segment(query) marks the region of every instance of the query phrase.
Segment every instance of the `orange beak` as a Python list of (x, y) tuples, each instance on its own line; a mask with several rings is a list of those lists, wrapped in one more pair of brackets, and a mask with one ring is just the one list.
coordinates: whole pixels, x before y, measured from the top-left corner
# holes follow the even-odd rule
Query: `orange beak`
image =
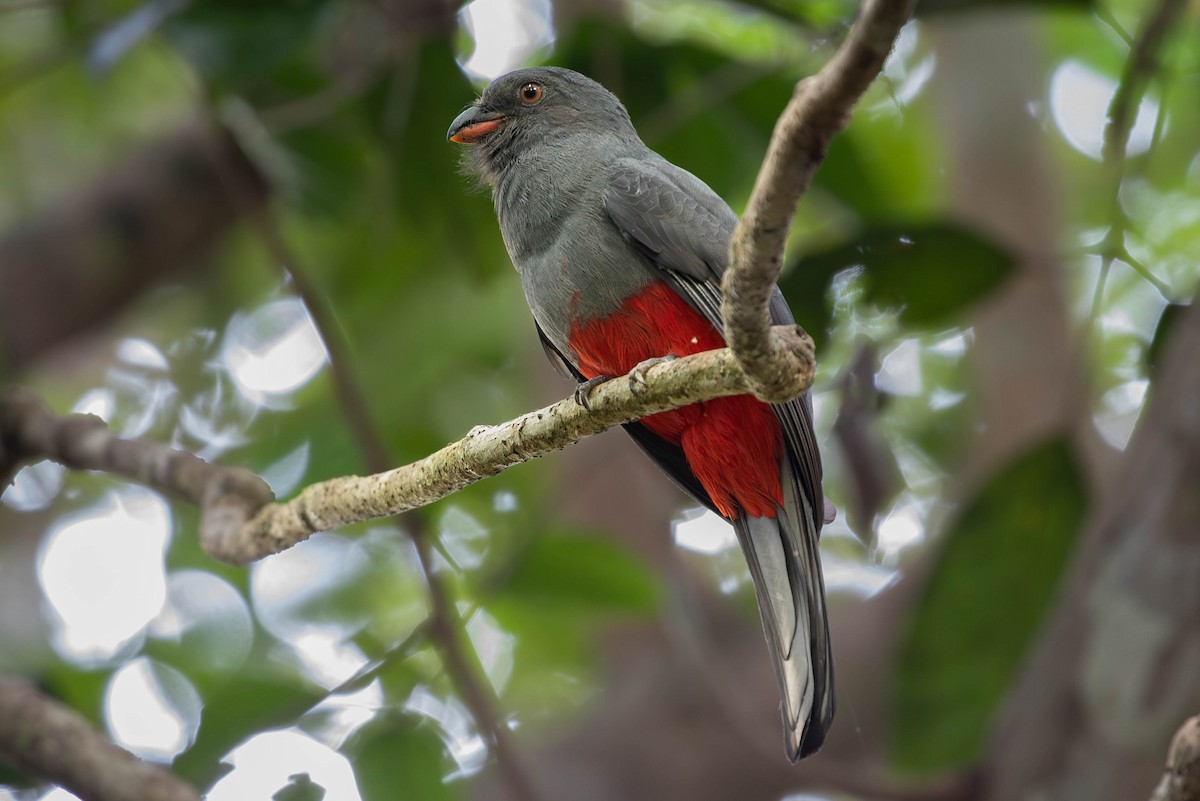
[(505, 118), (503, 114), (496, 112), (484, 112), (476, 106), (472, 106), (456, 117), (449, 129), (447, 135), (447, 141), (463, 144), (473, 143), (498, 129)]

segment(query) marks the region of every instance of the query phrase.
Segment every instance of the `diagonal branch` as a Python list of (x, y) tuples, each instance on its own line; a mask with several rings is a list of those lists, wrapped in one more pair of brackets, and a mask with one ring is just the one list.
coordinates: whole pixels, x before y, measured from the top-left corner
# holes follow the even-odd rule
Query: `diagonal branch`
[(141, 760), (113, 743), (73, 709), (44, 694), (32, 685), (12, 678), (0, 677), (0, 760), (28, 773), (46, 779), (89, 801), (199, 801), (198, 793), (164, 768)]
[(1120, 165), (1126, 159), (1129, 139), (1133, 128), (1139, 105), (1148, 85), (1158, 72), (1159, 56), (1164, 43), (1187, 4), (1184, 0), (1160, 0), (1159, 4), (1148, 14), (1141, 30), (1131, 45), (1129, 57), (1126, 61), (1121, 78), (1108, 110), (1108, 118), (1104, 133), (1103, 158), (1111, 165)]
[[(704, 400), (747, 392), (746, 380), (729, 349), (719, 349), (656, 365), (645, 372), (645, 384), (622, 380), (609, 381), (593, 390), (589, 411), (570, 398), (499, 425), (477, 427), (460, 440), (417, 462), (373, 475), (340, 477), (311, 485), (287, 503), (269, 503), (270, 491), (262, 480), (245, 469), (213, 465), (193, 455), (156, 443), (119, 438), (96, 417), (83, 415), (55, 416), (34, 393), (17, 388), (0, 396), (0, 448), (7, 452), (10, 464), (0, 464), (0, 476), (11, 471), (15, 463), (47, 458), (71, 468), (111, 472), (180, 496), (201, 506), (201, 539), (208, 554), (231, 563), (247, 563), (288, 548), (308, 538), (312, 533), (388, 516), (424, 506), (509, 467), (548, 454), (620, 424)], [(797, 340), (804, 387), (810, 386), (814, 369), (812, 341), (789, 325), (780, 335)]]
[(771, 321), (768, 305), (781, 270), (783, 252), (797, 204), (826, 154), (828, 144), (848, 123), (851, 110), (881, 70), (902, 27), (911, 16), (916, 0), (867, 0), (860, 9), (858, 21), (831, 60), (815, 75), (798, 82), (791, 100), (778, 121), (744, 215), (735, 230), (731, 244), (730, 265), (724, 276), (722, 310), (727, 340), (748, 377), (751, 389), (762, 401), (783, 402), (803, 393), (803, 367), (785, 344), (770, 333)]

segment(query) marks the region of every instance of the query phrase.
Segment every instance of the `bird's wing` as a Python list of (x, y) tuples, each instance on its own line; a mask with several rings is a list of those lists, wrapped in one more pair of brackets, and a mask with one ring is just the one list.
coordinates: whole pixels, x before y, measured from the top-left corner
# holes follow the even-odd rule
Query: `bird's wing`
[[(662, 273), (664, 280), (723, 334), (720, 282), (728, 263), (728, 247), (737, 218), (728, 205), (705, 184), (690, 173), (665, 161), (630, 160), (617, 166), (605, 197), (606, 211), (616, 226)], [(772, 405), (782, 427), (790, 460), (815, 510), (823, 510), (822, 469), (813, 428), (811, 398), (807, 395), (786, 403)], [(790, 324), (795, 321), (780, 291), (776, 287), (769, 307), (775, 324)], [(816, 512), (818, 532), (823, 519), (823, 511)]]
[[(784, 489), (784, 505), (777, 519), (740, 517), (733, 522), (749, 564), (782, 696), (789, 757), (793, 760), (818, 750), (831, 723), (834, 707), (832, 667), (818, 541), (823, 516), (822, 469), (813, 431), (811, 401), (807, 395), (773, 407), (783, 432), (788, 464), (781, 466)], [(687, 172), (664, 161), (631, 160), (618, 165), (604, 200), (611, 221), (661, 274), (664, 280), (723, 334), (720, 282), (728, 263), (728, 248), (737, 217), (711, 189)], [(777, 288), (770, 303), (771, 319), (780, 325), (794, 320)], [(667, 463), (649, 448), (647, 452), (678, 481), (675, 463)], [(679, 448), (662, 443), (671, 452)]]
[(535, 321), (535, 325), (540, 342), (547, 357), (555, 371), (563, 377), (573, 379), (577, 382), (582, 382), (586, 380), (567, 357), (556, 347), (545, 333), (539, 324)]

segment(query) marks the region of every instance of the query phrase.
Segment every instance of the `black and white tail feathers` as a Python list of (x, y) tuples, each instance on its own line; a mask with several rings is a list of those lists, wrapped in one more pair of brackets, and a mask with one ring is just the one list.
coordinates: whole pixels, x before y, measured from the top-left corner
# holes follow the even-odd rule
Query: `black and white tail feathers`
[(818, 540), (818, 512), (813, 509), (785, 461), (781, 476), (785, 503), (775, 518), (740, 517), (732, 521), (751, 572), (768, 644), (781, 693), (787, 755), (794, 762), (817, 751), (823, 743), (834, 714), (833, 671)]

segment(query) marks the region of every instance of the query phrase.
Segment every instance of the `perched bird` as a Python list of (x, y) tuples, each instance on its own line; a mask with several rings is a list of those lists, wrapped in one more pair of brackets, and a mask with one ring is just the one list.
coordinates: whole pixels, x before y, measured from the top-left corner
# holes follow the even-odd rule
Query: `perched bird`
[[(498, 78), (450, 125), (447, 140), (468, 145), (467, 166), (490, 185), (501, 232), (548, 356), (581, 383), (576, 398), (585, 404), (595, 382), (624, 374), (654, 361), (723, 347), (720, 282), (737, 218), (727, 204), (699, 179), (650, 150), (639, 138), (621, 101), (594, 80), (564, 68), (521, 69)], [(834, 714), (833, 674), (818, 539), (824, 513), (821, 464), (813, 430), (810, 397), (772, 406), (745, 395), (713, 400), (654, 415), (625, 427), (634, 440), (680, 487), (733, 525), (750, 569), (781, 694), (787, 755), (793, 762), (820, 749)], [(793, 323), (791, 313), (777, 288), (770, 305), (775, 324)]]

